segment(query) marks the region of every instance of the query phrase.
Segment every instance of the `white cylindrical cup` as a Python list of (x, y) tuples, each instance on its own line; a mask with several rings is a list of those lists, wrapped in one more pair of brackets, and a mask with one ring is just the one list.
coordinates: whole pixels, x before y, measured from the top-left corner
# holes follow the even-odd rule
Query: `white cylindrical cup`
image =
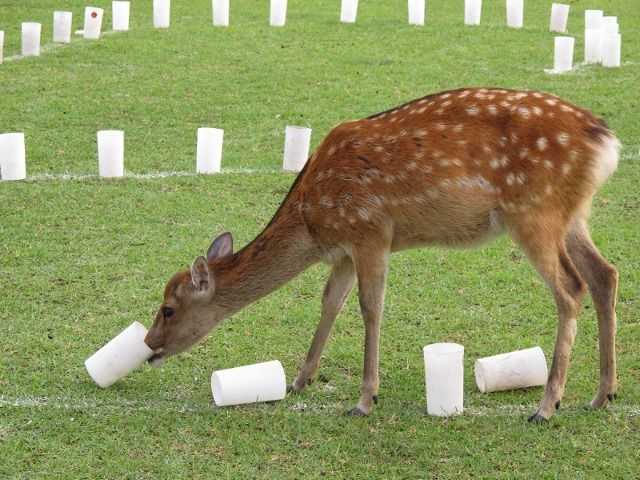
[(40, 23), (30, 22), (22, 23), (22, 56), (40, 56), (40, 47), (41, 25)]
[(153, 24), (155, 28), (168, 28), (170, 24), (170, 0), (153, 0)]
[(115, 31), (128, 31), (130, 23), (130, 1), (112, 1), (112, 29)]
[(547, 365), (544, 353), (540, 347), (531, 348), (479, 359), (475, 361), (475, 376), (477, 385), (480, 391), (484, 393), (545, 385), (548, 377)]
[(107, 388), (130, 373), (153, 355), (153, 351), (145, 344), (144, 339), (147, 333), (146, 328), (138, 322), (134, 322), (85, 361), (85, 367), (92, 378), (101, 388)]
[(601, 10), (585, 10), (585, 29), (596, 28), (600, 28), (602, 23), (603, 11)]
[(450, 416), (463, 412), (463, 393), (464, 389), (463, 364), (464, 346), (453, 343), (436, 343), (424, 347), (425, 376), (426, 388), (427, 411), (429, 415), (442, 416)]
[(100, 36), (103, 17), (104, 11), (102, 8), (92, 7), (86, 7), (84, 20), (83, 37), (86, 39), (98, 39)]
[(53, 42), (60, 43), (70, 43), (71, 39), (72, 17), (72, 12), (64, 11), (54, 11), (53, 22)]
[(602, 30), (599, 28), (591, 28), (585, 30), (585, 39), (584, 43), (585, 53), (584, 57), (585, 63), (600, 63), (602, 60)]
[(214, 402), (218, 406), (225, 406), (267, 401), (280, 400), (286, 396), (286, 379), (284, 370), (280, 362), (276, 360), (267, 362), (212, 372), (211, 385)]
[(270, 25), (280, 27), (285, 25), (286, 20), (287, 0), (270, 0)]
[(287, 126), (285, 132), (285, 140), (283, 166), (283, 170), (288, 171), (301, 171), (305, 164), (308, 158), (312, 131), (310, 128), (294, 126)]
[(423, 26), (425, 22), (425, 0), (408, 0), (408, 20), (410, 25), (416, 25)]
[(99, 164), (99, 173), (100, 177), (108, 178), (115, 177), (124, 177), (124, 131), (112, 130), (104, 130), (97, 133)]
[(619, 27), (616, 16), (603, 16), (601, 23), (601, 28), (603, 32), (603, 35), (610, 34), (619, 34)]
[(464, 23), (467, 25), (479, 25), (481, 20), (482, 0), (465, 0), (465, 10)]
[(570, 9), (570, 5), (566, 4), (553, 3), (552, 5), (550, 23), (550, 31), (555, 32), (565, 33), (566, 31), (569, 11)]
[(342, 0), (341, 4), (341, 8), (340, 21), (344, 23), (355, 23), (357, 14), (358, 6), (358, 0)]
[(557, 73), (561, 73), (571, 71), (573, 67), (573, 56), (575, 39), (572, 37), (555, 37), (554, 42), (554, 71)]
[(602, 65), (605, 67), (619, 67), (621, 64), (621, 34), (605, 34), (602, 39)]
[(196, 169), (197, 173), (218, 173), (221, 169), (221, 163), (223, 140), (224, 130), (215, 128), (198, 128), (197, 133), (197, 142)]
[(513, 28), (523, 28), (524, 8), (524, 0), (506, 0), (507, 26)]
[(229, 26), (229, 13), (230, 9), (229, 4), (229, 0), (212, 0), (213, 22), (214, 26)]
[(0, 135), (0, 177), (3, 181), (14, 180), (22, 180), (26, 178), (25, 144), (24, 137), (24, 133), (7, 133)]
[(4, 41), (4, 31), (0, 30), (0, 64), (4, 63), (3, 62)]

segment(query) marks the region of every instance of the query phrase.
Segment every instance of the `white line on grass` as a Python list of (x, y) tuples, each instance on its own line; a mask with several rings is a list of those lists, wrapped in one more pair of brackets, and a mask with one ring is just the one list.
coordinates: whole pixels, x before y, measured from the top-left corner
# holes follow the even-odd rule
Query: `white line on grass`
[[(31, 396), (10, 398), (0, 395), (0, 407), (41, 408), (59, 410), (117, 411), (128, 409), (136, 411), (160, 411), (172, 413), (189, 413), (216, 409), (213, 403), (180, 403), (168, 401), (144, 402), (121, 399), (114, 399), (97, 402), (83, 398), (61, 397), (43, 397)], [(525, 404), (521, 405), (500, 405), (493, 407), (465, 407), (464, 415), (481, 417), (492, 416), (507, 416), (526, 415), (532, 412), (537, 408), (537, 404)], [(319, 405), (298, 402), (289, 406), (288, 409), (295, 412), (330, 413), (338, 412), (346, 409), (346, 404), (337, 402)], [(614, 404), (606, 409), (613, 413), (626, 415), (634, 417), (640, 417), (640, 405)]]
[[(45, 174), (28, 176), (26, 181), (40, 182), (43, 181), (85, 181), (103, 178), (96, 174), (73, 174), (65, 173), (63, 174)], [(147, 180), (160, 179), (174, 177), (194, 177), (208, 174), (200, 174), (193, 171), (189, 172), (185, 171), (174, 171), (151, 173), (136, 173), (125, 171), (124, 179), (130, 179)], [(279, 169), (262, 169), (240, 168), (223, 168), (219, 174), (267, 174), (286, 173)]]

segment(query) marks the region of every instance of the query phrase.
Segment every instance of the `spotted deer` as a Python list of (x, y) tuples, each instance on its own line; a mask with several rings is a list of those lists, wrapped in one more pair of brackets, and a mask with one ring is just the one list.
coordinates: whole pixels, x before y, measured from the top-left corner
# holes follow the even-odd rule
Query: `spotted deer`
[(603, 120), (566, 101), (546, 93), (489, 88), (466, 88), (430, 95), (361, 120), (345, 122), (333, 128), (304, 167), (271, 221), (253, 241), (234, 254), (231, 234), (225, 233), (213, 241), (205, 256), (197, 257), (189, 270), (179, 272), (166, 284), (164, 299), (145, 341), (155, 353), (150, 361), (153, 365), (196, 344), (227, 318), (245, 306), (274, 291), (312, 265), (323, 260), (332, 266), (323, 294), (320, 321), (300, 372), (288, 390), (300, 393), (312, 381), (335, 318), (357, 280), (360, 307), (365, 327), (364, 368), (360, 399), (349, 415), (368, 415), (378, 396), (379, 338), (390, 253), (420, 246), (472, 247), (506, 232), (523, 250), (548, 286), (557, 306), (559, 322), (553, 360), (542, 401), (529, 420), (535, 423), (547, 421), (559, 406), (565, 387), (570, 352), (575, 338), (579, 309), (587, 287), (593, 297), (599, 325), (600, 389), (587, 407), (593, 410), (605, 406), (617, 394), (615, 350), (617, 271), (602, 257), (590, 238), (587, 222), (593, 195), (617, 168), (620, 144)]

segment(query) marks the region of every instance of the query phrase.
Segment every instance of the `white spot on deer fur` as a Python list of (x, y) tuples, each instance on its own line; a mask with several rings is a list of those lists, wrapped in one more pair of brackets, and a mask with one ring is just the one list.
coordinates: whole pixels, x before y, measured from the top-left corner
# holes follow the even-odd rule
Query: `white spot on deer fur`
[(548, 139), (547, 141), (546, 137), (540, 137), (536, 142), (537, 147), (540, 151), (544, 151), (547, 147), (548, 143)]
[(424, 196), (422, 195), (415, 195), (414, 198), (414, 202), (417, 203), (421, 204), (426, 203), (426, 200)]
[(334, 155), (337, 149), (338, 148), (334, 145), (331, 145), (327, 151), (327, 156), (329, 156), (330, 157)]
[(478, 91), (474, 95), (475, 98), (480, 99), (485, 99), (486, 97), (487, 96), (483, 93)]
[(509, 108), (511, 107), (511, 103), (504, 100), (502, 101), (498, 104), (504, 108)]
[(549, 170), (552, 169), (553, 165), (551, 161), (547, 160), (545, 160), (544, 163), (544, 167)]
[(461, 123), (457, 123), (459, 124), (456, 124), (453, 130), (457, 133), (461, 133), (463, 131), (464, 127), (465, 126)]
[(416, 113), (420, 114), (424, 113), (426, 111), (427, 107), (422, 107), (416, 111), (418, 112)]
[(369, 220), (370, 216), (368, 211), (365, 209), (361, 207), (357, 207), (359, 208), (356, 208), (356, 213), (361, 219), (365, 221)]
[(407, 170), (414, 170), (418, 167), (417, 166), (416, 162), (412, 161), (409, 161), (407, 164)]
[(457, 166), (460, 167), (463, 165), (462, 161), (460, 159), (456, 158), (454, 158), (453, 160), (452, 158), (452, 163)]
[(525, 179), (526, 178), (524, 174), (524, 173), (521, 172), (516, 175), (516, 182), (520, 185), (524, 185)]
[(487, 99), (490, 100), (494, 100), (496, 97), (496, 95), (494, 94), (489, 94), (491, 95), (487, 95)]
[(466, 146), (468, 143), (468, 141), (466, 140), (459, 140), (455, 143), (458, 143), (456, 144), (462, 147)]
[(409, 113), (410, 114), (415, 114), (417, 113), (417, 109), (413, 108), (415, 109), (410, 110)]
[(541, 201), (541, 197), (538, 193), (534, 193), (530, 195), (530, 199), (532, 203), (537, 204)]
[(507, 156), (505, 155), (503, 155), (500, 159), (500, 166), (505, 167), (507, 166), (509, 160)]
[(527, 107), (521, 106), (517, 109), (518, 114), (523, 117), (526, 118), (530, 118), (530, 111)]
[(442, 123), (440, 123), (436, 125), (436, 129), (440, 131), (442, 131), (446, 129), (447, 127), (447, 125)]
[(497, 114), (498, 111), (496, 106), (492, 104), (491, 104), (486, 107), (490, 114), (494, 115), (498, 115)]
[(554, 106), (558, 103), (557, 100), (551, 99), (552, 98), (549, 98), (545, 99), (545, 101), (548, 105), (553, 106)]
[(395, 180), (395, 176), (391, 174), (387, 174), (386, 176), (385, 174), (384, 181), (385, 183), (390, 184), (394, 182)]
[(517, 143), (518, 140), (518, 136), (515, 132), (511, 132), (510, 135), (511, 144), (513, 144)]
[(438, 163), (443, 167), (448, 167), (451, 165), (451, 161), (447, 159), (440, 159)]
[(571, 161), (575, 161), (577, 160), (579, 156), (579, 152), (575, 149), (570, 151), (569, 158)]
[(476, 166), (480, 166), (481, 164), (480, 160), (476, 159), (475, 160), (474, 158), (473, 163)]
[(571, 106), (564, 104), (563, 104), (560, 106), (561, 110), (562, 110), (566, 112), (573, 112), (574, 110)]
[(433, 168), (429, 165), (424, 164), (420, 166), (420, 170), (424, 173), (426, 174), (430, 174), (432, 172)]
[(424, 129), (419, 129), (421, 130), (417, 130), (413, 133), (414, 137), (421, 138), (427, 137), (428, 131)]
[(474, 105), (467, 108), (466, 111), (468, 114), (474, 116), (479, 114), (480, 112), (480, 110), (478, 106)]
[(515, 175), (513, 172), (509, 172), (506, 177), (506, 184), (510, 186), (514, 184), (515, 180)]
[(326, 196), (322, 196), (319, 201), (320, 205), (328, 209), (333, 208), (333, 202), (330, 198), (325, 195)]
[(435, 113), (439, 115), (443, 114), (444, 113), (444, 109), (442, 108), (440, 108), (436, 110)]
[(557, 140), (560, 145), (564, 146), (568, 145), (570, 136), (566, 133), (562, 132), (558, 134), (556, 138)]
[(569, 173), (571, 169), (571, 165), (568, 163), (564, 163), (561, 168), (562, 173), (566, 175), (567, 174)]
[(345, 211), (343, 207), (341, 206), (339, 207), (338, 208), (338, 212), (341, 217), (345, 217)]
[(451, 95), (451, 93), (445, 93), (440, 96), (441, 99), (446, 99), (450, 97)]
[(532, 95), (533, 96), (536, 98), (543, 98), (543, 94), (542, 94), (538, 92), (533, 92)]
[(377, 153), (381, 153), (385, 150), (384, 149), (382, 146), (378, 145), (375, 146), (374, 147), (374, 151)]
[(550, 195), (552, 193), (553, 189), (554, 188), (550, 185), (546, 185), (545, 189), (544, 191), (546, 195)]
[(540, 107), (536, 106), (533, 106), (532, 109), (533, 113), (537, 116), (541, 116), (544, 112), (543, 111)]
[(458, 97), (461, 98), (466, 98), (471, 92), (467, 90), (463, 90), (463, 91), (459, 93)]
[(531, 163), (536, 164), (536, 165), (540, 162), (540, 158), (535, 156), (531, 156), (530, 159)]
[(352, 225), (354, 225), (356, 222), (355, 218), (354, 218), (350, 216), (348, 218), (347, 216), (347, 221)]
[(495, 170), (499, 168), (500, 163), (499, 160), (494, 158), (490, 162), (490, 167)]
[(519, 154), (519, 157), (522, 159), (526, 158), (528, 156), (530, 151), (529, 148), (525, 147), (523, 148), (522, 148)]
[(483, 144), (482, 147), (483, 151), (488, 154), (493, 152), (493, 148), (489, 145), (487, 144)]
[(396, 122), (397, 118), (394, 116), (390, 119), (390, 123), (392, 123)]
[(504, 136), (501, 136), (500, 140), (499, 138), (499, 145), (503, 147), (506, 146), (507, 140), (508, 139)]
[(427, 190), (427, 193), (430, 198), (437, 198), (439, 195), (439, 193), (437, 189), (433, 187), (429, 187)]
[(424, 99), (419, 100), (417, 103), (417, 105), (420, 105), (425, 103), (429, 100), (422, 98)]

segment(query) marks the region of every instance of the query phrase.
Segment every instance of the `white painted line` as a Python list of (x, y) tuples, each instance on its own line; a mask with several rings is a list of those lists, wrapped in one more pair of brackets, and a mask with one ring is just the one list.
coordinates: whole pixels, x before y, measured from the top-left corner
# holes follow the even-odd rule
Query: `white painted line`
[[(121, 399), (112, 399), (99, 402), (84, 398), (62, 397), (45, 397), (29, 396), (11, 398), (0, 394), (0, 407), (37, 408), (45, 408), (58, 410), (119, 411), (126, 409), (137, 411), (158, 411), (184, 413), (212, 410), (216, 409), (213, 400), (209, 403), (179, 403), (168, 400), (152, 402), (146, 401), (133, 401)], [(465, 407), (463, 415), (483, 417), (490, 416), (510, 416), (527, 415), (535, 411), (538, 405), (537, 404), (509, 405), (499, 405), (495, 407)], [(321, 413), (346, 411), (348, 404), (335, 402), (321, 405), (298, 402), (289, 406), (288, 409), (295, 412), (306, 412)], [(640, 417), (640, 405), (615, 403), (609, 406), (604, 410), (616, 414), (634, 417)], [(564, 409), (568, 411), (577, 411), (580, 406)]]
[[(32, 175), (27, 177), (26, 181), (40, 182), (45, 181), (83, 181), (101, 179), (98, 174), (73, 174), (65, 173), (63, 174), (50, 174)], [(151, 173), (136, 173), (125, 170), (124, 179), (150, 180), (174, 177), (191, 177), (209, 175), (207, 174), (199, 174), (194, 171), (190, 172), (182, 171), (174, 171)], [(210, 174), (213, 176), (221, 174), (271, 174), (286, 173), (279, 169), (262, 169), (240, 168), (223, 168), (220, 173)]]

